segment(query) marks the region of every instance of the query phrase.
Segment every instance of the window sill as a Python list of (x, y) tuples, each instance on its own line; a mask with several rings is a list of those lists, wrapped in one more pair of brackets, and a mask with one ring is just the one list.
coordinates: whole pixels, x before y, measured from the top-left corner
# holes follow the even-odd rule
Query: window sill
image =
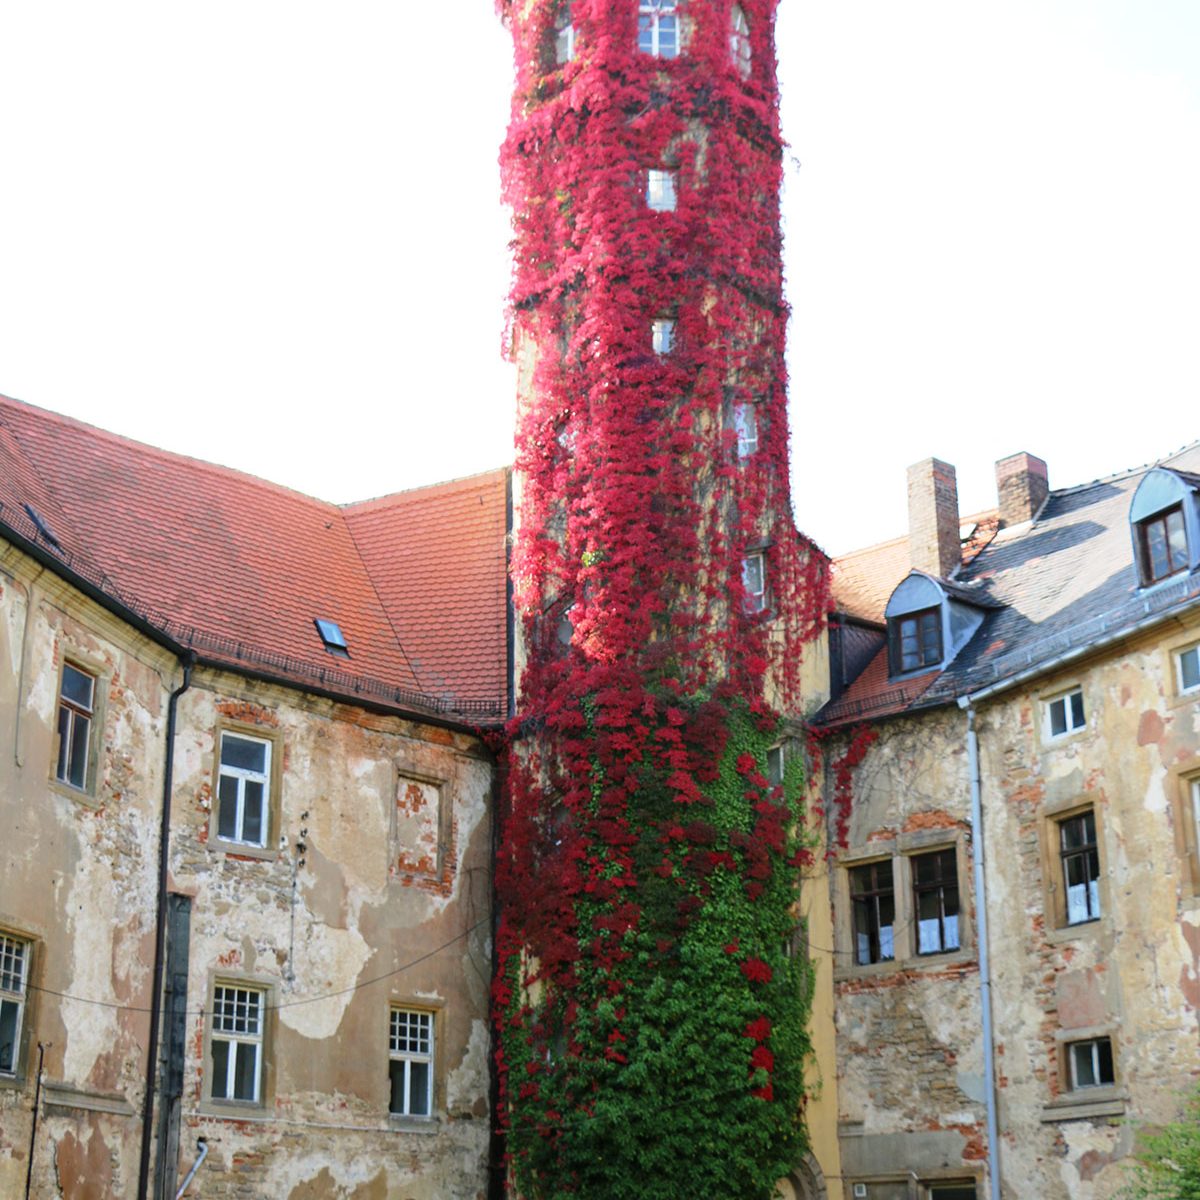
[(119, 1093), (94, 1093), (59, 1084), (47, 1083), (42, 1085), (47, 1114), (74, 1117), (81, 1111), (131, 1117), (136, 1112), (124, 1095)]
[(214, 833), (210, 838), (210, 846), (224, 853), (227, 858), (267, 861), (275, 861), (279, 856), (279, 851), (269, 846), (259, 846), (227, 840), (218, 836)]
[(198, 1108), (202, 1115), (212, 1118), (224, 1118), (232, 1120), (247, 1119), (269, 1119), (274, 1115), (263, 1104), (205, 1099)]
[(1044, 940), (1048, 945), (1056, 945), (1077, 939), (1097, 937), (1106, 924), (1104, 915), (1085, 921), (1066, 925), (1045, 931)]
[(1104, 1086), (1072, 1092), (1042, 1106), (1041, 1121), (1047, 1123), (1098, 1119), (1124, 1116), (1128, 1105), (1128, 1095), (1125, 1089), (1114, 1086)]
[(89, 790), (78, 788), (71, 784), (53, 777), (49, 781), (49, 786), (52, 791), (69, 799), (89, 809), (96, 811), (102, 807), (101, 801)]
[(389, 1113), (388, 1118), (389, 1128), (397, 1132), (409, 1133), (428, 1136), (438, 1134), (441, 1130), (441, 1120), (438, 1116), (424, 1117), (418, 1117), (394, 1114)]
[(834, 982), (842, 982), (905, 973), (918, 976), (935, 973), (949, 968), (975, 964), (974, 952), (968, 948), (934, 954), (922, 955), (875, 963), (837, 967), (834, 971)]

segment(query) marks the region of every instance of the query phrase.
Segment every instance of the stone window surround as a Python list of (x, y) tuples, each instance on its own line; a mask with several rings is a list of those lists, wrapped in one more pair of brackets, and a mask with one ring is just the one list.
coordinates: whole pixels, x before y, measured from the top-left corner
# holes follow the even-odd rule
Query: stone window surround
[[(1043, 750), (1059, 748), (1078, 739), (1089, 732), (1089, 712), (1091, 707), (1088, 703), (1087, 691), (1080, 679), (1074, 679), (1064, 684), (1060, 681), (1051, 686), (1041, 689), (1035, 694), (1038, 711), (1036, 725), (1039, 742)], [(1084, 712), (1083, 724), (1059, 734), (1052, 734), (1050, 720), (1050, 706), (1054, 701), (1067, 698), (1076, 692), (1081, 692)]]
[[(445, 1023), (446, 1017), (446, 1002), (439, 998), (410, 992), (398, 993), (389, 996), (383, 1010), (383, 1034), (381, 1043), (384, 1053), (384, 1068), (381, 1074), (384, 1089), (383, 1104), (390, 1128), (414, 1132), (433, 1133), (440, 1127), (445, 1101), (446, 1049)], [(431, 1078), (431, 1115), (426, 1118), (389, 1112), (390, 1098), (389, 1054), (391, 1013), (397, 1009), (429, 1013), (433, 1019), (433, 1060)]]
[[(50, 786), (57, 792), (73, 799), (89, 808), (99, 808), (96, 794), (101, 777), (100, 758), (101, 735), (105, 725), (106, 703), (111, 681), (111, 670), (100, 660), (60, 644), (57, 679), (54, 696), (54, 710), (51, 726), (52, 730), (48, 772)], [(88, 760), (84, 787), (80, 789), (56, 776), (59, 753), (58, 709), (62, 693), (63, 668), (66, 664), (92, 677), (94, 681), (93, 699), (88, 748)]]
[[(260, 1115), (270, 1109), (274, 1094), (275, 1077), (274, 1040), (274, 1010), (278, 1003), (277, 980), (258, 974), (214, 969), (208, 971), (205, 987), (202, 1060), (203, 1086), (199, 1109), (202, 1114), (231, 1117)], [(214, 997), (216, 987), (228, 987), (258, 990), (263, 993), (263, 1004), (259, 1072), (259, 1097), (255, 1103), (212, 1098), (213, 1068), (212, 1050)]]
[[(1039, 833), (1045, 918), (1044, 935), (1046, 942), (1052, 944), (1088, 936), (1110, 923), (1111, 907), (1103, 815), (1095, 801), (1089, 798), (1072, 797), (1060, 803), (1047, 806), (1039, 816)], [(1100, 913), (1097, 918), (1073, 924), (1067, 923), (1066, 892), (1061, 853), (1060, 826), (1062, 822), (1089, 812), (1094, 813), (1098, 862), (1098, 892)]]
[(1174, 825), (1176, 849), (1181, 858), (1180, 887), (1183, 898), (1193, 902), (1190, 907), (1200, 903), (1200, 754), (1194, 754), (1184, 760), (1171, 765), (1169, 777), (1165, 782), (1169, 807)]
[[(1124, 1115), (1128, 1101), (1128, 1091), (1122, 1084), (1120, 1064), (1120, 1049), (1116, 1021), (1108, 1021), (1100, 1025), (1055, 1031), (1056, 1067), (1060, 1084), (1059, 1095), (1042, 1106), (1041, 1120), (1044, 1123), (1100, 1118)], [(1070, 1065), (1068, 1061), (1068, 1045), (1075, 1043), (1094, 1040), (1108, 1037), (1112, 1047), (1115, 1083), (1077, 1089), (1070, 1087)]]
[(910, 1171), (847, 1178), (844, 1183), (846, 1200), (856, 1200), (855, 1185), (866, 1186), (868, 1199), (872, 1194), (872, 1185), (884, 1185), (893, 1188), (900, 1186), (906, 1189), (908, 1200), (929, 1200), (933, 1195), (932, 1189), (955, 1186), (975, 1188), (977, 1196), (982, 1195), (983, 1174), (972, 1174), (970, 1168), (946, 1168), (945, 1173), (938, 1173), (927, 1170), (923, 1171), (919, 1178)]
[[(249, 722), (218, 718), (213, 730), (211, 804), (209, 819), (209, 843), (235, 856), (273, 861), (278, 857), (281, 815), (283, 740), (281, 731), (276, 727)], [(221, 741), (224, 733), (270, 743), (270, 767), (268, 777), (268, 792), (265, 815), (266, 825), (263, 845), (259, 846), (223, 838), (219, 832), (219, 787), (221, 767)]]
[[(948, 965), (973, 960), (975, 955), (972, 904), (969, 833), (965, 826), (916, 831), (856, 846), (840, 855), (834, 877), (835, 901), (835, 980), (862, 978), (904, 970), (915, 972), (942, 970)], [(918, 954), (915, 924), (915, 899), (910, 858), (946, 849), (955, 850), (959, 900), (959, 949), (931, 954)], [(883, 859), (893, 860), (895, 897), (894, 959), (862, 965), (855, 962), (853, 916), (850, 894), (850, 870)]]
[(1178, 659), (1181, 653), (1193, 648), (1200, 647), (1200, 630), (1193, 626), (1166, 637), (1161, 641), (1162, 665), (1164, 685), (1163, 691), (1168, 708), (1172, 709), (1195, 704), (1200, 700), (1200, 689), (1182, 690)]
[(25, 943), (27, 957), (24, 970), (24, 991), (18, 1041), (15, 1051), (13, 1072), (8, 1074), (0, 1074), (0, 1089), (24, 1090), (29, 1078), (30, 1048), (34, 1041), (33, 1032), (36, 1022), (36, 1002), (39, 991), (38, 985), (43, 957), (42, 953), (43, 941), (36, 933), (20, 923), (10, 921), (0, 913), (0, 933)]

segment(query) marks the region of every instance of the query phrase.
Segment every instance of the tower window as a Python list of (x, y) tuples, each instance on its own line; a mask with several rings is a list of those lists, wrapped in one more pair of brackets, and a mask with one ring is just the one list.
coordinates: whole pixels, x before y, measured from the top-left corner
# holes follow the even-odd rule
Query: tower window
[(639, 7), (638, 44), (640, 51), (657, 57), (670, 58), (677, 57), (679, 52), (679, 24), (675, 0), (641, 0)]
[(661, 355), (668, 355), (673, 351), (675, 343), (675, 321), (670, 319), (660, 318), (652, 321), (652, 342), (654, 353)]
[(757, 552), (742, 558), (742, 580), (744, 592), (744, 610), (749, 613), (762, 613), (767, 606), (766, 569), (764, 554)]
[(563, 3), (556, 16), (554, 24), (555, 36), (555, 60), (558, 65), (573, 61), (576, 56), (576, 36), (572, 20), (571, 3)]
[(752, 63), (749, 24), (744, 11), (738, 3), (732, 7), (730, 33), (730, 56), (733, 64), (743, 78), (749, 78)]
[(649, 208), (655, 211), (675, 211), (677, 204), (676, 173), (661, 169), (650, 169), (647, 175), (646, 201)]
[(759, 438), (756, 409), (755, 405), (748, 403), (739, 403), (734, 406), (734, 426), (737, 437), (737, 456), (742, 459), (749, 457), (757, 451)]

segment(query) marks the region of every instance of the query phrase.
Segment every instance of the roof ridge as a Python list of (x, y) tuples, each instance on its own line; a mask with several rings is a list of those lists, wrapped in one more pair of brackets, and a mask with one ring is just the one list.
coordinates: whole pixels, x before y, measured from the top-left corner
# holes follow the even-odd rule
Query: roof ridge
[[(35, 413), (48, 424), (71, 426), (112, 443), (128, 447), (141, 455), (156, 457), (161, 460), (192, 463), (198, 467), (224, 477), (236, 476), (251, 483), (276, 492), (301, 498), (333, 512), (341, 512), (339, 505), (253, 473), (169, 449), (115, 432), (68, 415), (11, 397), (0, 393), (0, 411), (7, 405), (15, 409)], [(14, 430), (14, 434), (20, 443), (19, 434)]]
[(1050, 496), (1072, 495), (1092, 487), (1122, 481), (1170, 462), (1186, 453), (1200, 448), (1200, 438), (1182, 446), (1150, 462), (1127, 468), (1074, 485), (1063, 488), (1051, 489)]
[(378, 506), (401, 496), (411, 496), (421, 492), (429, 492), (454, 485), (467, 483), (493, 476), (507, 474), (512, 468), (508, 465), (502, 465), (467, 475), (453, 477), (449, 479), (436, 481), (432, 483), (403, 488), (378, 496), (343, 503), (335, 506), (345, 513), (351, 510), (361, 510), (373, 506)]

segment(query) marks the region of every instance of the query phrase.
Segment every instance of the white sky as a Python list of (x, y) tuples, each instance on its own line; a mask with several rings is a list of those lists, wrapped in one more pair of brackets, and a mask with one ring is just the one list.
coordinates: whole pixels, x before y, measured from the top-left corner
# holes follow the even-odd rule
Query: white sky
[[(514, 379), (499, 355), (509, 270), (496, 160), (509, 109), (510, 42), (487, 0), (419, 8), (413, 0), (207, 0), (203, 5), (172, 0), (0, 0), (0, 392), (151, 442), (250, 471), (334, 501), (362, 498), (510, 462)], [(957, 464), (963, 512), (993, 503), (993, 460), (1024, 448), (1048, 459), (1052, 486), (1066, 486), (1155, 458), (1200, 435), (1200, 2), (1189, 0), (782, 0), (778, 28), (784, 131), (791, 145), (785, 194), (794, 494), (798, 524), (834, 553), (903, 532), (905, 466), (932, 454)]]

